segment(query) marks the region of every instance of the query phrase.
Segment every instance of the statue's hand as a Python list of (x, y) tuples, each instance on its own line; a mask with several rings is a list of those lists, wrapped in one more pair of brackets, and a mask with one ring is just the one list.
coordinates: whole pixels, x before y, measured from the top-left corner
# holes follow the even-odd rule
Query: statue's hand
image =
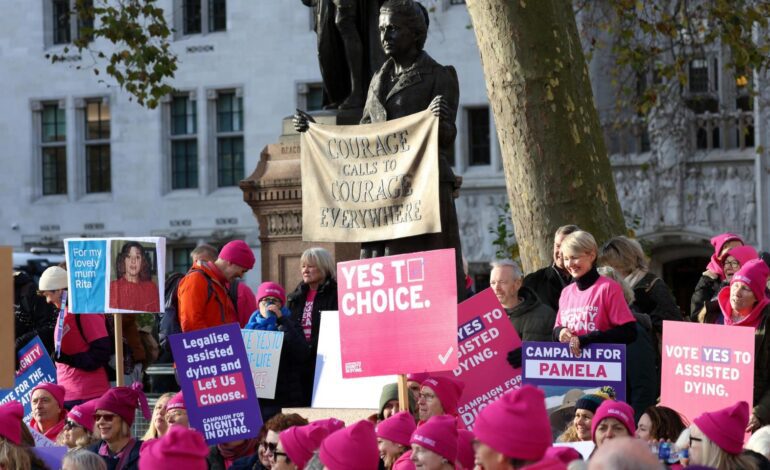
[(294, 129), (298, 132), (306, 132), (309, 127), (309, 122), (315, 123), (314, 118), (305, 112), (298, 109), (297, 108), (292, 120)]
[(440, 120), (448, 120), (450, 116), (449, 107), (447, 102), (442, 95), (438, 95), (433, 98), (428, 108), (432, 113), (435, 116), (439, 117)]

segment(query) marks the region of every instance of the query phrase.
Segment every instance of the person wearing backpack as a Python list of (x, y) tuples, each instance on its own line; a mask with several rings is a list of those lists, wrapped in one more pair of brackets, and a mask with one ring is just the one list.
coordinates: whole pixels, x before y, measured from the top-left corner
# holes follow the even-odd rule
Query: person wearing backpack
[(241, 277), (254, 266), (255, 258), (251, 249), (243, 240), (234, 240), (225, 245), (214, 262), (200, 261), (192, 267), (185, 277), (180, 281), (178, 289), (178, 314), (179, 324), (182, 332), (188, 332), (223, 325), (229, 323), (238, 323), (238, 317), (235, 304), (229, 297), (229, 283), (236, 278)]
[[(61, 337), (60, 352), (56, 358), (57, 384), (65, 388), (64, 407), (69, 410), (74, 406), (103, 395), (110, 387), (105, 367), (112, 352), (104, 316), (100, 314), (87, 314), (77, 315), (69, 313), (65, 306), (63, 322), (57, 326), (55, 337)], [(46, 269), (40, 278), (39, 289), (49, 303), (60, 309), (62, 308), (62, 296), (67, 288), (67, 273), (63, 268), (53, 266)]]

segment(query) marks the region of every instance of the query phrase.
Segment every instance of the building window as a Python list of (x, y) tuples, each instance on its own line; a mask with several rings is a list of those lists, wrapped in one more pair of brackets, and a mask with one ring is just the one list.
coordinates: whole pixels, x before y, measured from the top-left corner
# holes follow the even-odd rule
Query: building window
[(322, 83), (309, 83), (303, 82), (297, 84), (297, 108), (306, 111), (313, 111), (322, 110), (324, 105), (324, 89)]
[(244, 178), (243, 121), (242, 98), (234, 92), (220, 92), (217, 97), (216, 104), (216, 144), (217, 166), (217, 183), (219, 187), (237, 186), (239, 181)]
[(70, 9), (69, 0), (52, 0), (52, 10), (53, 40), (53, 44), (67, 44), (71, 42), (70, 17)]
[(467, 109), (467, 126), (468, 138), (469, 166), (473, 166), (490, 165), (491, 158), (490, 149), (490, 129), (489, 110), (487, 106), (482, 108), (471, 108)]
[(203, 32), (211, 32), (226, 31), (226, 23), (227, 17), (226, 0), (175, 0), (181, 7), (181, 26), (184, 35), (188, 35), (199, 34)]
[(172, 189), (186, 189), (198, 187), (197, 122), (196, 102), (186, 95), (173, 97), (170, 110), (171, 124), (170, 128)]
[(45, 42), (46, 47), (63, 44), (70, 44), (74, 40), (82, 38), (89, 41), (93, 31), (94, 21), (93, 0), (44, 0), (44, 14)]
[(42, 195), (67, 194), (66, 143), (66, 123), (65, 110), (55, 103), (43, 105), (41, 113), (41, 141), (40, 139), (42, 162)]
[(172, 249), (172, 271), (184, 274), (186, 274), (189, 270), (192, 265), (191, 254), (194, 248), (192, 247), (176, 247)]
[(86, 101), (85, 125), (86, 187), (86, 193), (111, 192), (111, 171), (110, 128), (111, 119), (109, 105), (106, 100), (99, 99)]

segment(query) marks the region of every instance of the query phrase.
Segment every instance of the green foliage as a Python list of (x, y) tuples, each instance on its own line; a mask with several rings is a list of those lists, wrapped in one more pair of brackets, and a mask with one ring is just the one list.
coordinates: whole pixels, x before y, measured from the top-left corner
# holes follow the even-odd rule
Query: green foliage
[[(110, 76), (141, 105), (154, 108), (159, 104), (160, 98), (172, 92), (173, 88), (169, 83), (177, 68), (177, 57), (171, 52), (169, 39), (172, 31), (166, 23), (163, 9), (157, 6), (157, 0), (76, 0), (74, 13), (80, 24), (86, 26), (80, 28), (80, 36), (71, 43), (78, 52), (89, 51), (94, 59), (93, 72), (99, 77), (102, 71)], [(46, 56), (54, 63), (63, 61), (70, 48), (63, 48), (63, 54), (50, 54)], [(99, 38), (110, 42), (110, 53), (94, 48)]]
[(489, 233), (496, 235), (492, 243), (495, 247), (495, 257), (498, 259), (510, 259), (515, 260), (519, 258), (518, 245), (514, 240), (514, 234), (513, 230), (510, 204), (508, 202), (500, 204), (496, 207), (497, 211), (497, 220), (496, 225), (489, 227)]

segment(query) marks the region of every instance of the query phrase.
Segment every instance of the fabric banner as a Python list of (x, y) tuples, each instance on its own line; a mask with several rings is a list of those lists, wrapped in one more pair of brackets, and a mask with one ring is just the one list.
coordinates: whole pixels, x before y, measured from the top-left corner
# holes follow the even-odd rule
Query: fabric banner
[(267, 399), (274, 399), (284, 334), (285, 333), (278, 331), (249, 330), (241, 330), (258, 398)]
[(428, 371), (452, 370), (458, 366), (457, 303), (454, 249), (443, 249), (337, 263), (338, 296), (342, 365), (342, 377), (351, 378)]
[(458, 403), (457, 412), (466, 428), (471, 431), (480, 410), (498, 398), (507, 391), (521, 387), (521, 368), (514, 370), (507, 361), (507, 353), (521, 346), (521, 341), (515, 329), (508, 318), (504, 309), (490, 287), (458, 305), (458, 367), (450, 372), (435, 372), (430, 375), (443, 376), (458, 380), (464, 383), (465, 387)]
[(135, 238), (114, 238), (64, 239), (68, 273), (69, 302), (68, 307), (70, 313), (159, 313), (164, 303), (165, 263), (165, 237), (137, 237)]
[(691, 421), (704, 411), (712, 411), (732, 405), (738, 401), (743, 400), (752, 405), (754, 380), (754, 328), (746, 327), (704, 324), (684, 322), (663, 321), (661, 404), (675, 409)]
[(0, 404), (15, 400), (20, 402), (24, 407), (24, 422), (28, 423), (32, 416), (31, 398), (30, 393), (35, 386), (43, 382), (56, 383), (56, 371), (55, 366), (38, 336), (36, 337), (19, 350), (18, 356), (19, 362), (19, 367), (16, 373), (14, 388), (0, 390)]
[(348, 126), (336, 126), (311, 123), (308, 131), (301, 134), (301, 157), (303, 220), (303, 241), (365, 242), (400, 238), (441, 231), (438, 185), (438, 119), (428, 110), (382, 123)]
[(177, 376), (184, 395), (191, 427), (203, 433), (205, 439), (210, 445), (256, 437), (263, 423), (248, 358), (239, 325), (234, 323), (170, 336), (170, 342), (177, 369)]
[(571, 352), (568, 344), (552, 342), (524, 342), (522, 352), (523, 364), (522, 383), (537, 386), (545, 391), (546, 405), (550, 409), (564, 404), (569, 391), (575, 389), (590, 391), (606, 386), (613, 387), (617, 400), (626, 401), (626, 344), (592, 344), (582, 349), (579, 357), (574, 356)]

